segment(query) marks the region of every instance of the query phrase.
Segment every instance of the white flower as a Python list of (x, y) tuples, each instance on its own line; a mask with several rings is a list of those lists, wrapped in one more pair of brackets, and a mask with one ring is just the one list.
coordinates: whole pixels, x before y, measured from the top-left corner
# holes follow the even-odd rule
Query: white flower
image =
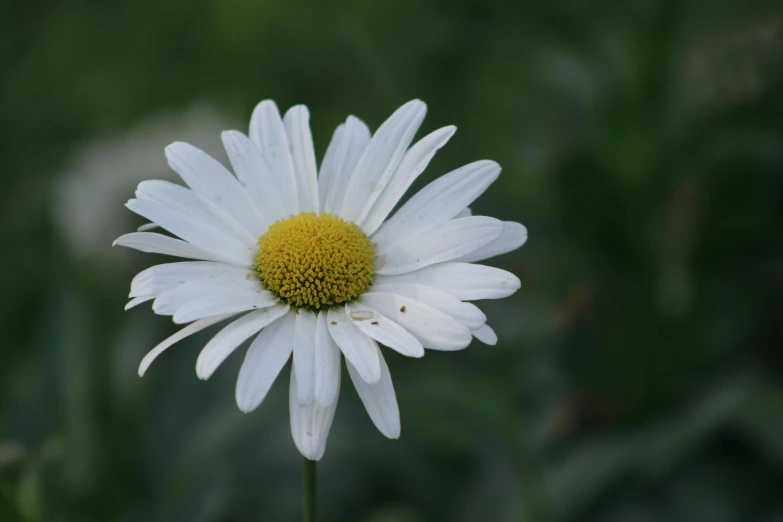
[(402, 196), (456, 129), (450, 126), (439, 129), (410, 145), (426, 113), (426, 105), (417, 99), (402, 106), (372, 136), (364, 123), (352, 116), (337, 128), (317, 174), (308, 110), (302, 105), (291, 108), (282, 119), (273, 101), (261, 101), (252, 114), (249, 137), (232, 130), (221, 135), (236, 177), (209, 155), (187, 144), (176, 142), (165, 149), (168, 162), (190, 188), (163, 181), (143, 181), (127, 207), (181, 239), (145, 231), (122, 236), (114, 243), (140, 250), (198, 260), (152, 266), (133, 279), (128, 307), (153, 299), (153, 310), (187, 326), (155, 347), (142, 360), (138, 374), (143, 375), (155, 358), (174, 343), (215, 323), (229, 321), (202, 349), (196, 364), (197, 376), (206, 380), (241, 343), (254, 336), (239, 372), (235, 401), (245, 413), (260, 405), (283, 366), (293, 354), (290, 388), (290, 418), (293, 441), (304, 456), (315, 461), (322, 457), (340, 392), (340, 356), (344, 354), (349, 375), (375, 426), (388, 438), (400, 437), (399, 411), (390, 374), (378, 343), (409, 357), (423, 357), (424, 348), (449, 351), (467, 348), (473, 336), (490, 345), (498, 340), (482, 312), (468, 301), (508, 297), (520, 287), (519, 279), (507, 271), (471, 263), (516, 249), (524, 243), (528, 234), (521, 224), (472, 215), (468, 207), (498, 176), (501, 168), (493, 161), (478, 161), (444, 175), (418, 192), (387, 220)]

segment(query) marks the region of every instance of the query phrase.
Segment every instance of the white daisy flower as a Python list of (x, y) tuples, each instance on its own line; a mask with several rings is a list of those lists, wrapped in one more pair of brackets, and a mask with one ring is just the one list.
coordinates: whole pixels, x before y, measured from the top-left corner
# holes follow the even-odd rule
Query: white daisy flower
[(499, 176), (500, 168), (494, 161), (477, 161), (446, 174), (418, 192), (389, 217), (402, 196), (456, 129), (452, 126), (440, 128), (410, 146), (427, 110), (419, 99), (403, 104), (372, 136), (363, 121), (351, 116), (336, 129), (319, 170), (316, 163), (307, 107), (293, 106), (282, 118), (274, 102), (266, 100), (254, 108), (248, 137), (237, 130), (221, 134), (234, 174), (204, 152), (186, 143), (172, 143), (165, 151), (168, 162), (190, 188), (164, 181), (142, 181), (127, 207), (180, 239), (147, 230), (123, 235), (114, 244), (195, 260), (156, 265), (138, 274), (132, 282), (128, 308), (153, 299), (152, 310), (187, 326), (155, 347), (142, 360), (138, 374), (143, 375), (156, 357), (181, 339), (222, 321), (228, 323), (201, 350), (195, 367), (198, 377), (206, 380), (239, 345), (254, 336), (240, 370), (236, 386), (236, 401), (241, 411), (250, 412), (261, 404), (284, 365), (293, 354), (290, 382), (290, 425), (295, 445), (308, 460), (321, 459), (337, 404), (344, 355), (349, 375), (372, 421), (384, 436), (396, 439), (400, 434), (400, 417), (392, 380), (379, 343), (408, 357), (422, 357), (425, 348), (450, 351), (466, 348), (474, 337), (490, 345), (498, 340), (480, 309), (467, 301), (508, 297), (520, 287), (519, 279), (507, 271), (472, 263), (519, 248), (528, 236), (521, 224), (471, 214), (468, 207)]

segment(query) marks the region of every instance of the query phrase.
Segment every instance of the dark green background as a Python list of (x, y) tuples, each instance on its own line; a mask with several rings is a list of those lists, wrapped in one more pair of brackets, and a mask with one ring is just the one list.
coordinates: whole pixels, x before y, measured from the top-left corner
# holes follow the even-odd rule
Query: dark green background
[[(241, 355), (236, 353), (206, 384), (194, 376), (195, 355), (208, 336), (200, 334), (168, 351), (142, 380), (134, 372), (143, 353), (175, 329), (168, 318), (154, 316), (146, 305), (126, 313), (122, 310), (133, 273), (163, 258), (109, 247), (113, 237), (142, 223), (122, 207), (140, 178), (164, 175), (145, 166), (151, 159), (163, 165), (163, 147), (201, 125), (195, 144), (215, 151), (223, 127), (245, 128), (252, 108), (262, 98), (309, 105), (319, 158), (337, 124), (352, 112), (374, 127), (406, 100), (419, 96), (430, 107), (423, 131), (454, 123), (460, 130), (423, 176), (419, 185), (469, 161), (490, 157), (505, 167), (502, 176), (474, 206), (475, 212), (523, 222), (531, 235), (521, 250), (489, 262), (517, 273), (523, 288), (511, 298), (482, 305), (502, 341), (495, 348), (475, 343), (460, 353), (429, 352), (422, 361), (388, 355), (401, 410), (402, 438), (389, 442), (375, 430), (346, 379), (326, 454), (319, 465), (321, 521), (385, 522), (452, 521), (695, 521), (783, 521), (783, 240), (783, 9), (779, 2), (597, 0), (328, 2), (280, 1), (1, 1), (0, 6), (0, 482), (0, 521), (174, 521), (235, 522), (296, 520), (299, 516), (300, 458), (288, 434), (287, 370), (260, 409), (246, 416), (235, 408), (233, 387)], [(99, 207), (79, 233), (67, 233), (73, 215)]]

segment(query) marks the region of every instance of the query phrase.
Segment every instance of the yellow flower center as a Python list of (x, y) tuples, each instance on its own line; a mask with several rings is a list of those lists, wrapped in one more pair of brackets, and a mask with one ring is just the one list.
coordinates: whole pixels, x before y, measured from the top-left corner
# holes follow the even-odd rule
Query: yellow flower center
[(332, 214), (307, 212), (276, 221), (258, 241), (259, 250), (254, 259), (255, 267), (266, 287), (286, 303), (296, 308), (321, 308), (348, 302), (362, 294), (372, 282), (375, 252), (370, 240), (360, 227)]

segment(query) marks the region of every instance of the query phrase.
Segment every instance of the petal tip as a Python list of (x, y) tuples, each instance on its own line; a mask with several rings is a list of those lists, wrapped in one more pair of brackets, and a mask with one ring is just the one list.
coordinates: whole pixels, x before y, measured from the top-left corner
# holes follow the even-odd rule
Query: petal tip
[[(190, 319), (182, 314), (178, 311), (172, 316), (172, 320), (174, 324), (184, 324), (189, 322), (193, 320), (191, 319)], [(153, 310), (157, 312), (154, 307), (154, 302), (153, 305)], [(165, 314), (158, 314), (161, 315), (167, 315)]]
[(277, 105), (274, 100), (270, 99), (266, 99), (259, 102), (254, 109), (253, 113), (264, 111), (271, 111), (279, 115), (279, 110)]
[(197, 359), (196, 372), (197, 378), (203, 381), (208, 380), (211, 376), (213, 372), (208, 368), (207, 368), (203, 362), (201, 364)]
[(289, 111), (302, 112), (305, 116), (309, 117), (310, 113), (308, 107), (304, 104), (299, 103), (301, 104), (292, 105), (289, 109)]
[(385, 425), (383, 430), (379, 430), (383, 435), (389, 439), (394, 440), (400, 439), (401, 431), (401, 427), (398, 425), (391, 427)]
[(171, 155), (176, 154), (177, 150), (184, 147), (188, 146), (188, 144), (184, 142), (178, 141), (174, 141), (165, 147), (164, 154), (168, 157)]
[(301, 452), (302, 456), (311, 461), (317, 462), (323, 457), (324, 451), (321, 451), (317, 448), (301, 448), (297, 446), (297, 449)]
[(223, 145), (227, 152), (233, 151), (236, 147), (236, 142), (238, 138), (237, 134), (241, 134), (239, 131), (231, 129), (227, 130), (223, 130), (221, 133), (221, 141)]
[(243, 413), (248, 414), (252, 412), (256, 408), (252, 404), (248, 402), (245, 398), (237, 396), (236, 401), (238, 409)]

